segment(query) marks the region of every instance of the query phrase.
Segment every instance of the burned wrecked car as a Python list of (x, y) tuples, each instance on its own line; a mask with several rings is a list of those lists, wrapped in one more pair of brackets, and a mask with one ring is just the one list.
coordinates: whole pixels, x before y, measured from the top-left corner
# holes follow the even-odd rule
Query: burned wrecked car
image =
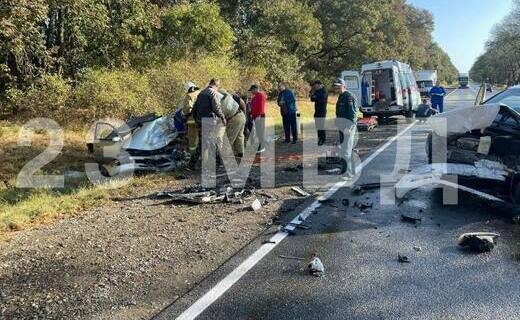
[(424, 184), (412, 176), (421, 177), (429, 176), (432, 183), (449, 175), (457, 177), (457, 187), (464, 190), (492, 200), (498, 200), (513, 204), (516, 210), (520, 204), (520, 88), (514, 87), (502, 92), (478, 106), (466, 108), (460, 108), (432, 117), (429, 121), (433, 131), (429, 136), (426, 145), (426, 149), (429, 164), (413, 171), (409, 178), (401, 180), (396, 188), (398, 197), (402, 196), (408, 191)]
[(118, 127), (106, 122), (97, 122), (94, 127), (93, 141), (87, 144), (88, 151), (99, 164), (100, 172), (106, 176), (116, 176), (132, 172), (147, 172), (172, 170), (182, 162), (185, 155), (179, 153), (178, 148), (179, 143), (178, 139), (179, 135), (172, 123), (171, 117), (160, 117), (153, 114), (131, 119), (123, 125)]

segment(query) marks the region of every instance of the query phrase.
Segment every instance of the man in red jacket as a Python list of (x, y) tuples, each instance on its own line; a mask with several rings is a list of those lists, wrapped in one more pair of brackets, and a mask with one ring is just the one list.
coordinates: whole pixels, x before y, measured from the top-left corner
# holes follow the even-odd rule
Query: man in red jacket
[(263, 153), (265, 150), (264, 144), (265, 126), (265, 115), (266, 95), (264, 92), (260, 91), (259, 86), (254, 83), (249, 90), (252, 94), (251, 109), (251, 116), (254, 122), (257, 139), (260, 145), (259, 146), (257, 153)]

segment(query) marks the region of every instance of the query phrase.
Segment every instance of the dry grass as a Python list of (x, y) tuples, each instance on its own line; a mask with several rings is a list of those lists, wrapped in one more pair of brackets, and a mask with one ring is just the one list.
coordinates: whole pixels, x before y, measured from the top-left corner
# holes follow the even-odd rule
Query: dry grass
[[(107, 196), (103, 189), (91, 188), (84, 179), (66, 179), (64, 189), (22, 189), (16, 188), (16, 182), (17, 176), (24, 166), (32, 159), (43, 152), (49, 143), (49, 135), (44, 132), (37, 132), (33, 137), (31, 147), (18, 146), (20, 126), (4, 122), (0, 125), (0, 153), (1, 157), (0, 166), (0, 232), (14, 230), (21, 230), (36, 222), (42, 222), (56, 219), (68, 214), (73, 214), (102, 201)], [(62, 175), (67, 171), (80, 171), (87, 159), (84, 135), (80, 132), (66, 131), (64, 138), (64, 147), (61, 153), (50, 163), (41, 168), (37, 174), (45, 174)]]

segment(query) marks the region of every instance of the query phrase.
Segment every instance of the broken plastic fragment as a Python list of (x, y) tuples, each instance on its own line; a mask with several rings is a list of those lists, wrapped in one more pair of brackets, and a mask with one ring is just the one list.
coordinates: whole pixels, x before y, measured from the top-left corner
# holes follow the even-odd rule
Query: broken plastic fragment
[(251, 207), (252, 211), (256, 211), (255, 212), (261, 209), (262, 207), (262, 206), (261, 202), (257, 199), (255, 199), (251, 205)]
[(323, 276), (324, 272), (325, 272), (325, 268), (322, 262), (317, 256), (313, 255), (312, 254), (312, 258), (308, 266), (309, 269), (309, 273), (314, 276), (319, 277)]
[(410, 259), (407, 256), (401, 255), (398, 252), (398, 262), (401, 263), (411, 263)]
[(479, 253), (491, 251), (495, 246), (498, 242), (498, 238), (500, 235), (496, 233), (480, 232), (475, 232), (473, 233), (466, 233), (461, 235), (458, 240), (459, 245), (463, 247), (467, 247)]

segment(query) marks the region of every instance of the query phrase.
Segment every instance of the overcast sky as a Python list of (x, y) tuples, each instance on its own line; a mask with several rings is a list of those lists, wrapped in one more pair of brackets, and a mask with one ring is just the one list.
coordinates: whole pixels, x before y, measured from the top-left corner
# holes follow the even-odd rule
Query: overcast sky
[(507, 14), (511, 8), (512, 0), (409, 0), (410, 3), (418, 7), (427, 9), (433, 13), (435, 20), (435, 27), (434, 38), (449, 55), (460, 72), (468, 72), (471, 67), (478, 56), (483, 53), (485, 44), (494, 25), (501, 21)]

